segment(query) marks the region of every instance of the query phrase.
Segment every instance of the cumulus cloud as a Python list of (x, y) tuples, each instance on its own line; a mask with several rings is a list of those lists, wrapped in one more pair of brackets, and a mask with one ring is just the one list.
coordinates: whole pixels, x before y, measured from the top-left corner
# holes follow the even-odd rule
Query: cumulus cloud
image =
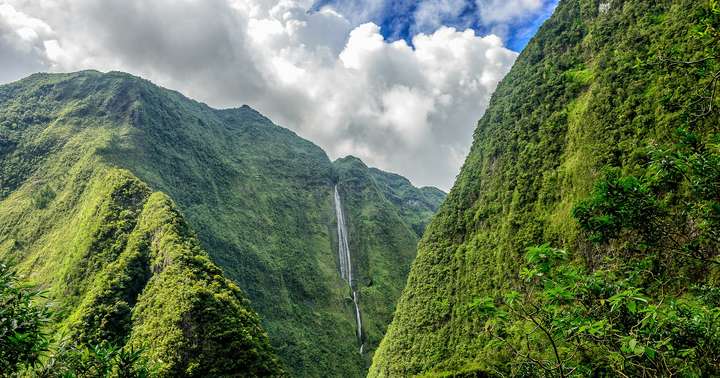
[(0, 3), (0, 67), (0, 82), (16, 79), (21, 75), (29, 71), (41, 70), (51, 65), (52, 59), (57, 57), (58, 47), (52, 28), (45, 22), (19, 11), (9, 4)]
[(381, 25), (386, 29), (383, 34), (394, 39), (402, 38), (409, 41), (414, 34), (431, 32), (442, 26), (451, 26), (461, 29), (472, 28), (484, 34), (494, 33), (514, 41), (518, 33), (525, 33), (524, 29), (530, 25), (532, 30), (539, 19), (544, 20), (559, 0), (384, 0), (317, 0), (313, 9), (333, 8), (348, 18), (354, 25), (371, 20)]
[(448, 190), (469, 147), (475, 123), (482, 114), (497, 83), (509, 69), (516, 56), (496, 35), (478, 36), (472, 31), (439, 26), (432, 31), (415, 35), (411, 45), (403, 40), (389, 42), (383, 36), (380, 27), (372, 23), (358, 24), (329, 6), (310, 12), (312, 1), (284, 0), (156, 0), (152, 2), (137, 0), (12, 0), (0, 6), (0, 62), (16, 70), (1, 73), (0, 80), (5, 81), (39, 70), (69, 71), (88, 68), (126, 71), (140, 75), (218, 107), (236, 106), (246, 103), (323, 147), (333, 159), (352, 153), (374, 166), (404, 174), (419, 185), (436, 185)]
[(478, 9), (483, 20), (488, 23), (495, 23), (508, 22), (520, 18), (526, 17), (542, 8), (543, 4), (543, 0), (476, 0)]

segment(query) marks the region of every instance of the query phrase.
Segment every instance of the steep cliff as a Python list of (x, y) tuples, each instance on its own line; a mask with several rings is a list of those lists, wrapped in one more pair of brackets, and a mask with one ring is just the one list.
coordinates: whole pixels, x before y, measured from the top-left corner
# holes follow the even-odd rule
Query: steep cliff
[(451, 192), (424, 234), (392, 324), (375, 356), (369, 376), (401, 376), (421, 374), (463, 374), (565, 376), (569, 374), (623, 374), (630, 376), (677, 374), (717, 375), (718, 331), (712, 320), (718, 313), (716, 290), (718, 240), (718, 117), (715, 90), (718, 77), (718, 4), (714, 1), (563, 0), (520, 56), (515, 65), (497, 89), (476, 130), (472, 149)]
[[(143, 338), (154, 342), (148, 353), (170, 374), (183, 369), (201, 374), (222, 374), (210, 369), (252, 367), (251, 358), (270, 372), (279, 368), (257, 323), (256, 311), (272, 345), (290, 376), (364, 376), (371, 356), (386, 327), (415, 252), (418, 234), (410, 230), (423, 228), (445, 194), (438, 191), (417, 206), (411, 201), (391, 202), (377, 189), (367, 198), (348, 184), (353, 178), (335, 168), (322, 149), (275, 124), (251, 108), (216, 110), (127, 73), (87, 71), (69, 74), (40, 74), (0, 87), (0, 257), (14, 259), (22, 276), (46, 289), (64, 314), (57, 327), (89, 343), (108, 341), (130, 345)], [(348, 223), (370, 228), (351, 231), (350, 242), (358, 257), (355, 271), (372, 293), (361, 293), (369, 342), (364, 354), (358, 354), (354, 310), (338, 268), (333, 189), (336, 183), (349, 201)], [(360, 218), (359, 208), (373, 208), (398, 222), (387, 225)], [(420, 191), (401, 179), (402, 193), (392, 195), (396, 200)], [(198, 359), (174, 360), (186, 354)], [(364, 231), (379, 233), (382, 237), (367, 236)], [(365, 167), (360, 180), (370, 178)], [(220, 345), (237, 345), (226, 351)]]

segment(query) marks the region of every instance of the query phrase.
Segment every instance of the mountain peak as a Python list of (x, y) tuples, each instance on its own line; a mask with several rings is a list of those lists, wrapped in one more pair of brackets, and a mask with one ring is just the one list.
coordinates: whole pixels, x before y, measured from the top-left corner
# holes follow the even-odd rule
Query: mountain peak
[(353, 155), (345, 155), (347, 156), (336, 159), (335, 163), (346, 164), (358, 164), (363, 166), (367, 168), (367, 165), (359, 158)]
[[(276, 353), (290, 373), (297, 376), (363, 376), (392, 314), (412, 261), (420, 231), (432, 215), (425, 203), (415, 201), (424, 194), (413, 186), (393, 187), (380, 182), (361, 160), (351, 156), (332, 163), (321, 148), (276, 124), (249, 106), (217, 110), (135, 76), (120, 72), (87, 71), (64, 74), (40, 74), (0, 87), (0, 256), (14, 256), (21, 270), (49, 290), (49, 296), (73, 317), (59, 320), (59, 326), (78, 331), (81, 342), (109, 340), (123, 346), (129, 335), (161, 333), (172, 336), (151, 338), (146, 354), (174, 375), (243, 375), (243, 363), (249, 375), (271, 375), (281, 370), (275, 358)], [(362, 317), (363, 354), (358, 354), (355, 309), (346, 304), (347, 284), (336, 270), (337, 238), (327, 227), (337, 221), (333, 204), (334, 183), (339, 187), (353, 255), (353, 269)], [(202, 338), (217, 331), (233, 337), (223, 349)], [(150, 193), (173, 211), (145, 211)], [(181, 301), (166, 290), (179, 281), (189, 283)], [(183, 333), (174, 321), (211, 315), (206, 324), (183, 323)], [(121, 172), (130, 179), (113, 184), (108, 172)], [(249, 359), (230, 363), (227, 358), (246, 351)], [(141, 222), (156, 222), (147, 232), (136, 232)], [(436, 197), (429, 206), (436, 206), (442, 200)], [(152, 260), (142, 254), (152, 250)]]

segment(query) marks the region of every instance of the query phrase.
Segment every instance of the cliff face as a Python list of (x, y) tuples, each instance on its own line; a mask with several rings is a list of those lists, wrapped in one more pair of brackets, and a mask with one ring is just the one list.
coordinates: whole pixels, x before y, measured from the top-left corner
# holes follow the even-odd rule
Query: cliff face
[[(425, 232), (391, 326), (374, 358), (370, 376), (397, 376), (450, 372), (524, 374), (560, 374), (548, 338), (533, 334), (524, 345), (518, 328), (533, 328), (531, 310), (515, 322), (512, 300), (516, 296), (544, 310), (543, 288), (529, 290), (528, 285), (545, 279), (531, 275), (540, 255), (549, 260), (550, 251), (561, 250), (582, 281), (593, 274), (614, 277), (610, 282), (630, 282), (657, 307), (686, 296), (688, 288), (715, 283), (714, 263), (701, 262), (717, 250), (718, 241), (712, 235), (704, 239), (703, 255), (686, 256), (693, 247), (679, 248), (676, 254), (663, 234), (675, 230), (682, 244), (696, 238), (693, 223), (713, 225), (716, 210), (707, 210), (698, 222), (687, 219), (691, 202), (708, 209), (717, 206), (717, 188), (709, 184), (707, 195), (692, 194), (699, 182), (713, 179), (716, 166), (717, 101), (713, 94), (717, 69), (717, 3), (701, 1), (564, 0), (519, 57), (513, 69), (500, 84), (476, 130), (472, 149), (450, 194)], [(579, 350), (567, 363), (577, 368), (587, 368), (574, 358), (598, 363), (589, 370), (612, 371), (615, 365), (602, 359), (598, 341), (587, 341), (596, 352), (587, 354), (571, 340), (561, 341), (574, 333), (557, 324), (567, 302), (557, 302), (555, 316), (547, 315), (548, 329), (566, 351)], [(694, 156), (708, 164), (694, 172), (703, 179), (661, 181), (690, 166)], [(607, 355), (628, 357), (628, 341), (614, 335), (618, 340), (602, 344)], [(644, 342), (649, 349), (637, 358), (652, 361), (661, 347), (648, 339), (633, 338), (632, 347)], [(626, 337), (635, 337), (633, 328), (615, 318), (604, 319), (618, 329), (627, 330)], [(617, 287), (586, 302), (599, 305), (621, 291)], [(700, 152), (685, 150), (687, 135), (707, 147)], [(644, 269), (677, 285), (665, 286), (643, 277)], [(696, 300), (703, 314), (715, 311), (717, 302)], [(583, 294), (573, 293), (566, 300), (582, 308)], [(693, 368), (701, 372), (709, 366), (698, 357)], [(528, 247), (544, 245), (543, 253), (525, 252)], [(624, 364), (618, 371), (640, 374)], [(641, 210), (627, 210), (640, 203), (650, 204)], [(638, 268), (640, 256), (651, 268)], [(659, 158), (662, 152), (672, 151), (672, 158)], [(691, 302), (705, 295), (694, 291)], [(671, 223), (684, 224), (682, 230), (672, 228)], [(593, 318), (587, 311), (576, 319)], [(661, 167), (675, 161), (672, 170)], [(683, 138), (678, 129), (690, 130)], [(575, 282), (566, 287), (582, 287)]]
[(397, 175), (370, 168), (357, 158), (347, 157), (336, 160), (333, 164), (337, 173), (338, 190), (343, 203), (349, 237), (349, 246), (353, 259), (354, 283), (360, 297), (360, 309), (362, 313), (364, 331), (363, 336), (364, 350), (370, 357), (379, 344), (389, 324), (415, 254), (415, 250), (419, 237), (417, 230), (425, 225), (444, 197), (444, 193), (436, 189), (416, 188), (407, 180)]
[[(291, 376), (364, 376), (372, 354), (386, 328), (415, 253), (418, 236), (395, 214), (402, 211), (413, 228), (423, 228), (445, 194), (434, 192), (421, 204), (403, 208), (405, 192), (419, 197), (420, 191), (401, 178), (392, 187), (401, 188), (396, 205), (374, 188), (375, 196), (364, 196), (345, 184), (355, 178), (338, 170), (319, 147), (272, 122), (249, 107), (216, 110), (129, 74), (88, 71), (68, 74), (40, 74), (0, 87), (0, 257), (14, 259), (25, 278), (49, 290), (49, 295), (67, 315), (55, 325), (90, 343), (109, 341), (133, 346), (138, 340), (151, 340), (150, 357), (163, 361), (163, 372), (209, 375), (234, 373), (244, 366), (250, 374), (261, 375), (281, 371), (266, 337)], [(355, 274), (363, 277), (360, 301), (369, 307), (364, 316), (369, 341), (363, 356), (358, 353), (354, 309), (338, 270), (333, 187), (337, 183), (352, 207), (347, 221), (360, 228), (350, 236), (350, 244), (359, 254)], [(377, 219), (361, 218), (361, 207), (392, 215), (395, 222), (386, 226)], [(383, 238), (362, 239), (362, 226)], [(360, 181), (369, 177), (363, 164)]]

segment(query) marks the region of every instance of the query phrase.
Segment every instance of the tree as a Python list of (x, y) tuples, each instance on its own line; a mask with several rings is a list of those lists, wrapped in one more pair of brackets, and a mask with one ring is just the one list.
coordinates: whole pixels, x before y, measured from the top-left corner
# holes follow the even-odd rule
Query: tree
[(48, 306), (42, 303), (42, 293), (20, 282), (14, 270), (7, 263), (0, 263), (0, 370), (1, 374), (8, 374), (15, 371), (22, 366), (34, 366), (38, 363), (42, 354), (47, 351), (50, 343), (48, 334), (44, 330), (50, 318), (50, 311)]

